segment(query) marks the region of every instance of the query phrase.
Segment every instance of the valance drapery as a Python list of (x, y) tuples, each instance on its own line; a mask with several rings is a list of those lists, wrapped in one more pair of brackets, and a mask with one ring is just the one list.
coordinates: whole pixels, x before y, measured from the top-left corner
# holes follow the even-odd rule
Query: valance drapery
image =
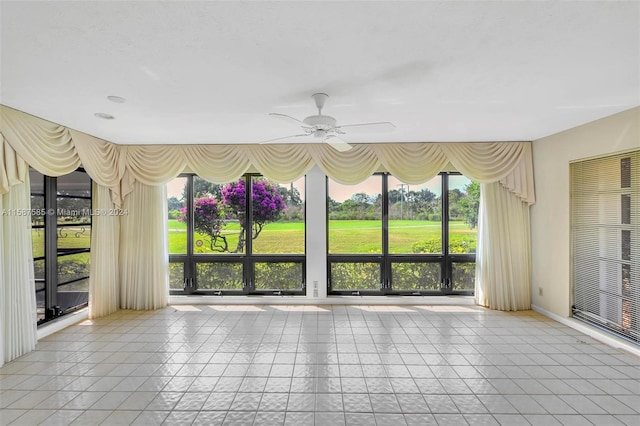
[(28, 167), (26, 163), (5, 140), (0, 134), (0, 195), (8, 192), (10, 187), (24, 182)]
[[(328, 176), (340, 183), (351, 184), (361, 182), (377, 170), (385, 170), (407, 183), (414, 184), (425, 182), (442, 170), (449, 162), (465, 175), (481, 183), (499, 182), (527, 204), (534, 203), (532, 156), (530, 142), (490, 143), (433, 143), (355, 144), (353, 150), (338, 152), (326, 144), (220, 145), (119, 145), (52, 123), (5, 106), (1, 106), (0, 130), (6, 142), (20, 158), (43, 174), (57, 176), (72, 172), (81, 164), (96, 183), (110, 189), (113, 203), (120, 207), (125, 196), (133, 190), (134, 181), (153, 186), (166, 183), (187, 168), (208, 180), (219, 183), (234, 181), (250, 169), (278, 182), (290, 182), (304, 176), (315, 163)], [(7, 169), (14, 160), (4, 152), (4, 158), (0, 166), (0, 192), (5, 193), (10, 185), (6, 177)]]

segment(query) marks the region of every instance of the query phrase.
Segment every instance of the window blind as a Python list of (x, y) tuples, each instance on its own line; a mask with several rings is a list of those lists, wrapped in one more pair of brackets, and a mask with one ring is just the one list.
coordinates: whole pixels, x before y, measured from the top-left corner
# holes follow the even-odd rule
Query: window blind
[(573, 314), (575, 318), (587, 321), (640, 345), (640, 150), (571, 163), (571, 223)]

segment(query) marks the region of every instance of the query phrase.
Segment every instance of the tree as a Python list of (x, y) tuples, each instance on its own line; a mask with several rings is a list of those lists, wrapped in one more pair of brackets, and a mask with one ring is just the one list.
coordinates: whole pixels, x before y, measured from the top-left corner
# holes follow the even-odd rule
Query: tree
[(459, 201), (463, 199), (467, 196), (458, 188), (454, 188), (449, 190), (448, 198), (449, 208), (449, 215), (452, 220), (458, 220), (462, 215), (459, 206)]
[(361, 193), (356, 193), (351, 196), (350, 199), (356, 203), (361, 205), (372, 204), (374, 198), (363, 192), (359, 192)]
[[(221, 200), (221, 187), (222, 185), (210, 182), (204, 179), (194, 175), (193, 181), (193, 185), (194, 199), (205, 196), (212, 197), (218, 200)], [(187, 195), (186, 191), (187, 189), (186, 184), (182, 194), (182, 199), (185, 200), (187, 199)]]
[(77, 223), (89, 223), (91, 219), (88, 213), (90, 209), (91, 203), (90, 199), (78, 197), (90, 197), (91, 193), (89, 189), (85, 190), (80, 189), (74, 190), (66, 190), (58, 185), (58, 193), (57, 204), (58, 214), (62, 216), (61, 220)]
[(420, 219), (428, 219), (429, 215), (440, 214), (440, 199), (431, 191), (427, 188), (424, 188), (418, 191), (410, 191), (407, 196), (407, 211), (409, 211), (412, 217)]
[(395, 189), (391, 189), (388, 194), (389, 204), (394, 204), (401, 201), (403, 195), (399, 190)]
[(412, 199), (416, 202), (427, 203), (431, 202), (437, 198), (436, 194), (431, 191), (427, 188), (424, 188), (417, 192), (413, 191), (409, 192), (412, 194)]
[[(228, 251), (228, 243), (225, 236), (220, 233), (226, 224), (226, 216), (224, 212), (216, 199), (212, 197), (205, 196), (194, 199), (194, 227), (196, 232), (208, 236), (210, 247), (212, 251), (220, 251), (224, 252)], [(184, 222), (186, 217), (186, 208), (182, 207), (179, 220)]]
[(378, 195), (369, 195), (363, 192), (352, 194), (349, 199), (344, 201), (340, 207), (345, 219), (358, 220), (370, 220), (379, 218), (381, 211), (381, 197)]
[(169, 198), (168, 199), (168, 209), (169, 211), (182, 209), (183, 205), (183, 204), (177, 197), (173, 196)]
[(278, 192), (284, 201), (287, 207), (296, 206), (301, 206), (303, 203), (300, 193), (298, 189), (293, 187), (293, 184), (291, 184), (290, 188), (283, 186), (276, 185)]
[[(222, 232), (230, 219), (237, 219), (241, 228), (239, 234), (238, 244), (233, 253), (237, 253), (242, 251), (246, 243), (245, 238), (246, 219), (245, 182), (243, 178), (235, 182), (230, 183), (219, 189), (220, 201), (208, 191), (206, 195), (194, 199), (194, 230), (199, 233), (208, 236), (211, 250), (231, 253), (226, 236)], [(278, 192), (278, 187), (265, 180), (255, 180), (252, 185), (253, 227), (251, 231), (251, 239), (257, 238), (262, 230), (266, 223), (277, 220), (286, 208), (283, 198)], [(183, 223), (186, 219), (186, 208), (182, 207), (179, 219)], [(200, 190), (207, 189), (203, 186)], [(216, 189), (209, 186), (208, 189)]]
[[(252, 218), (253, 226), (251, 230), (251, 238), (254, 239), (258, 237), (263, 228), (266, 223), (277, 220), (286, 208), (283, 198), (278, 192), (278, 186), (270, 183), (266, 180), (255, 180), (252, 184), (252, 204), (253, 216)], [(236, 182), (228, 184), (222, 188), (221, 192), (223, 204), (228, 207), (229, 214), (236, 217), (241, 227), (237, 248), (234, 252), (241, 252), (245, 245), (246, 211), (245, 182), (243, 178)]]
[(338, 217), (341, 210), (341, 203), (337, 201), (330, 197), (327, 198), (327, 199), (329, 218), (331, 220), (339, 219)]
[(280, 185), (275, 185), (286, 206), (286, 208), (283, 219), (291, 221), (304, 220), (304, 203), (298, 189), (293, 186), (292, 182), (289, 187)]
[(478, 217), (480, 193), (480, 187), (478, 182), (471, 182), (465, 186), (466, 197), (459, 199), (458, 204), (458, 208), (460, 213), (463, 217), (466, 224), (468, 224), (470, 229), (476, 228), (478, 223)]

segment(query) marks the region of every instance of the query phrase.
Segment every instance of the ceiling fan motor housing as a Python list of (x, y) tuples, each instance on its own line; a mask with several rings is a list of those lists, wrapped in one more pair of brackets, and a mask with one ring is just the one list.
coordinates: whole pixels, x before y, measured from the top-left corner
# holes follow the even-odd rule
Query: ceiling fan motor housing
[(311, 115), (313, 116), (306, 117), (303, 121), (303, 123), (309, 126), (319, 130), (330, 130), (335, 128), (337, 122), (335, 118), (325, 115)]

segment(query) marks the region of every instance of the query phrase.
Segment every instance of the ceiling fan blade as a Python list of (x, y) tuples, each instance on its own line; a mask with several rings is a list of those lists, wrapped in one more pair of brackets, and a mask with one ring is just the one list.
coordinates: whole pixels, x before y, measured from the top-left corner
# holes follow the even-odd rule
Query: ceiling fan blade
[(309, 128), (311, 126), (309, 126), (303, 122), (295, 118), (285, 114), (277, 113), (269, 113), (270, 116), (273, 116), (284, 120), (290, 123), (294, 123), (305, 128)]
[(299, 134), (276, 138), (260, 142), (260, 144), (274, 143), (279, 141), (283, 141), (280, 143), (286, 143), (285, 140), (288, 140), (292, 138), (301, 137), (305, 137), (309, 136), (308, 132), (303, 134)]
[(353, 148), (353, 146), (338, 137), (334, 135), (331, 135), (326, 137), (324, 141), (328, 144), (333, 148), (340, 152), (344, 152), (349, 150)]
[(358, 131), (365, 132), (379, 132), (392, 131), (395, 129), (395, 125), (390, 122), (372, 122), (374, 123), (369, 123), (351, 124), (336, 126), (335, 130), (339, 131), (358, 132)]

